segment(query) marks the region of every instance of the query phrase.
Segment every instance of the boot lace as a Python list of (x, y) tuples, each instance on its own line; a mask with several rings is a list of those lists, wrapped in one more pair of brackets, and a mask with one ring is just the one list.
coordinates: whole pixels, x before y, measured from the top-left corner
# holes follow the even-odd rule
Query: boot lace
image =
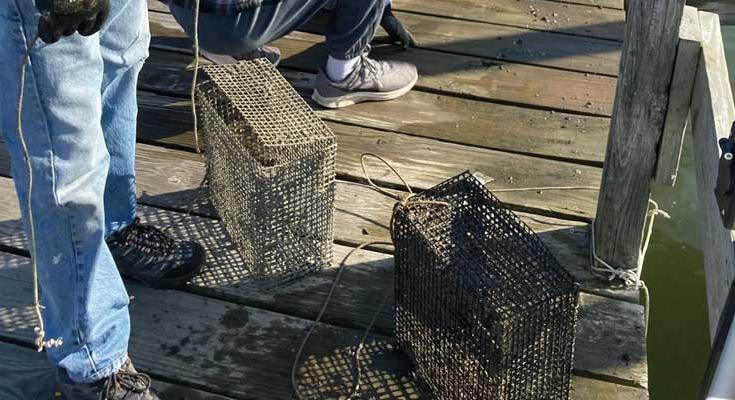
[(154, 226), (145, 224), (141, 224), (139, 218), (135, 218), (134, 222), (113, 236), (115, 241), (125, 247), (130, 246), (146, 253), (164, 256), (169, 255), (175, 247), (176, 242), (170, 234)]
[[(128, 394), (145, 394), (150, 388), (152, 383), (151, 378), (147, 375), (142, 373), (134, 372), (119, 371), (109, 377), (106, 383), (104, 389), (100, 394), (99, 400), (110, 400), (125, 399)], [(116, 392), (119, 390), (126, 391), (122, 397)]]

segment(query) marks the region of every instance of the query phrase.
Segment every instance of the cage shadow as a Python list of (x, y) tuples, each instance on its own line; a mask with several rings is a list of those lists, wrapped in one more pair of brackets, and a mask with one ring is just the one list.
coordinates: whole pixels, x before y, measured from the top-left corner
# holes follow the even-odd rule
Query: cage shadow
[[(410, 359), (397, 345), (394, 339), (382, 337), (369, 337), (362, 348), (359, 367), (360, 375), (360, 382), (355, 393), (355, 399), (430, 399), (429, 393), (425, 389), (414, 377), (414, 367)], [(330, 348), (328, 344), (307, 347), (297, 370), (296, 383), (302, 395), (309, 399), (324, 398), (344, 399), (353, 389), (357, 381), (357, 368), (354, 357), (358, 337), (354, 337), (354, 343)]]

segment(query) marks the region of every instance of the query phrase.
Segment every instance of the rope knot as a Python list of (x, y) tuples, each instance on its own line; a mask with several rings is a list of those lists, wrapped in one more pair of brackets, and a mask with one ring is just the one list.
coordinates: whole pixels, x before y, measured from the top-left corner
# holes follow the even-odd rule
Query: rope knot
[(399, 201), (400, 205), (405, 208), (408, 208), (408, 204), (412, 198), (416, 196), (416, 194), (414, 193), (408, 193), (406, 194), (399, 197), (401, 197)]

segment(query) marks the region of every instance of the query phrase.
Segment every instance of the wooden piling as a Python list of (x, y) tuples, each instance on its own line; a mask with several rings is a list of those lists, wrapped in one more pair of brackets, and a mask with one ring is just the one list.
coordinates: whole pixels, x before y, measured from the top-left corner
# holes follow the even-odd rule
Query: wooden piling
[(679, 28), (685, 0), (629, 0), (628, 5), (627, 20), (621, 65), (608, 144), (595, 224), (595, 244), (598, 256), (614, 267), (634, 271), (638, 266), (641, 244), (652, 182), (656, 166), (656, 152), (663, 130), (677, 49)]
[(733, 241), (735, 234), (723, 226), (714, 192), (717, 179), (720, 151), (718, 140), (729, 136), (731, 124), (735, 118), (735, 111), (720, 28), (719, 17), (715, 14), (701, 11), (699, 15), (702, 39), (702, 54), (700, 58), (695, 83), (691, 114), (698, 192), (704, 259), (705, 277), (709, 315), (710, 334), (713, 338), (721, 312), (724, 306), (731, 282), (735, 279), (735, 258), (733, 252)]
[(698, 9), (686, 5), (680, 27), (679, 40), (674, 71), (670, 88), (669, 99), (663, 134), (659, 148), (655, 181), (659, 184), (674, 186), (678, 171), (685, 131), (688, 119), (698, 62), (701, 51), (701, 40)]

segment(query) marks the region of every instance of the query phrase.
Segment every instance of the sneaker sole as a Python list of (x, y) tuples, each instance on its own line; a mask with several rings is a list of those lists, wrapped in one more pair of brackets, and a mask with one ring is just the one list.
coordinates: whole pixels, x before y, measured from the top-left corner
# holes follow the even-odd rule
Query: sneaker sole
[(311, 98), (320, 105), (326, 108), (334, 109), (341, 108), (363, 102), (372, 101), (386, 101), (395, 99), (402, 96), (411, 90), (417, 82), (419, 76), (417, 76), (412, 83), (402, 88), (389, 92), (355, 92), (349, 93), (336, 97), (323, 97), (315, 87), (314, 91)]

